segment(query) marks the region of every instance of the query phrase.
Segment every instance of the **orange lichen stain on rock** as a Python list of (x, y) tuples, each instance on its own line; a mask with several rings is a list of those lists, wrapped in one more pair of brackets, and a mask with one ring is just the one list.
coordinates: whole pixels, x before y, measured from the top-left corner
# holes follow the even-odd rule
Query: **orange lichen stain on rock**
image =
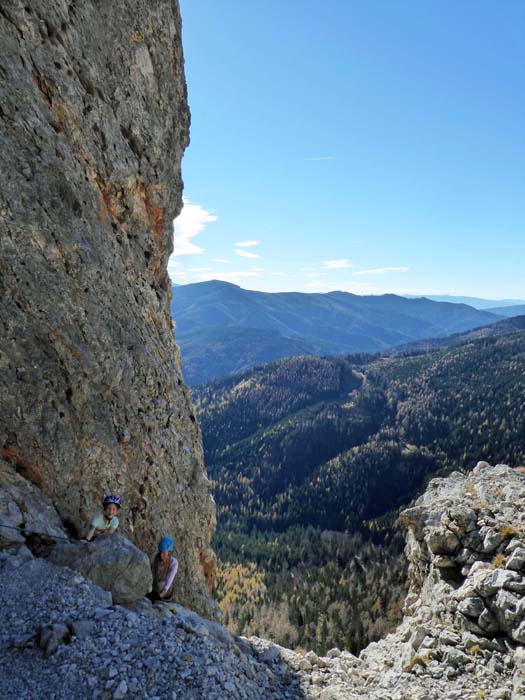
[(0, 457), (9, 463), (13, 465), (22, 476), (38, 486), (42, 486), (43, 470), (42, 465), (36, 464), (27, 459), (16, 449), (12, 447), (5, 447), (0, 450)]
[(166, 209), (164, 205), (164, 192), (162, 184), (156, 184), (147, 186), (142, 180), (132, 180), (128, 185), (128, 189), (133, 205), (133, 210), (135, 215), (142, 224), (150, 231), (156, 250), (151, 263), (152, 269), (155, 275), (163, 272), (164, 268), (163, 262), (165, 243)]
[(53, 90), (49, 81), (35, 68), (31, 73), (33, 80), (48, 106), (51, 107), (52, 103), (53, 95)]
[(124, 221), (125, 208), (123, 202), (124, 198), (124, 194), (119, 187), (104, 180), (94, 169), (91, 174), (91, 179), (97, 188), (97, 195), (99, 200), (100, 218), (103, 224), (109, 223), (109, 216), (118, 223), (123, 225)]

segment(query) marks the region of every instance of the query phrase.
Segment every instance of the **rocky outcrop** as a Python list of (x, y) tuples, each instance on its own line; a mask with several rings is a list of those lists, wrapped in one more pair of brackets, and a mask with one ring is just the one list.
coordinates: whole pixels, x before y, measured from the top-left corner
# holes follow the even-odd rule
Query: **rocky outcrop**
[(58, 541), (49, 555), (49, 560), (55, 564), (68, 567), (80, 573), (101, 588), (111, 593), (113, 602), (117, 604), (133, 604), (152, 590), (152, 575), (148, 557), (128, 540), (118, 534), (98, 538), (90, 542), (85, 541), (68, 543)]
[(27, 533), (63, 538), (67, 536), (59, 517), (49, 498), (38, 488), (19, 475), (4, 461), (0, 459), (0, 548), (25, 545), (27, 538)]
[(488, 685), (499, 678), (504, 686), (495, 697), (522, 700), (525, 694), (521, 684), (525, 619), (525, 470), (480, 462), (470, 474), (453, 473), (447, 479), (433, 479), (424, 494), (401, 516), (408, 527), (407, 548), (411, 588), (405, 603), (405, 618), (397, 631), (380, 642), (371, 644), (360, 656), (370, 668), (390, 669), (397, 674), (409, 674), (450, 683), (470, 678), (484, 694), (478, 697), (488, 697)]
[(445, 624), (458, 630), (467, 646), (478, 646), (482, 649), (498, 649), (504, 652), (516, 643), (525, 643), (525, 474), (502, 464), (493, 467), (481, 461), (469, 475), (455, 473), (446, 479), (435, 479), (414, 507), (404, 512), (403, 517), (409, 528), (407, 552), (411, 565), (411, 590), (406, 602), (406, 612), (411, 616), (425, 617), (434, 624)]
[(174, 342), (169, 309), (170, 285), (165, 266), (172, 248), (172, 221), (181, 209), (180, 161), (188, 139), (189, 114), (186, 99), (179, 11), (176, 0), (116, 0), (111, 2), (56, 0), (8, 0), (0, 6), (0, 318), (0, 457), (49, 496), (65, 523), (78, 533), (98, 507), (103, 492), (118, 492), (124, 499), (121, 530), (143, 549), (150, 550), (161, 535), (174, 535), (180, 562), (178, 600), (201, 610), (206, 609), (206, 588), (198, 557), (198, 540), (209, 544), (214, 526), (214, 508), (203, 466), (201, 437), (188, 392), (182, 381), (179, 352)]

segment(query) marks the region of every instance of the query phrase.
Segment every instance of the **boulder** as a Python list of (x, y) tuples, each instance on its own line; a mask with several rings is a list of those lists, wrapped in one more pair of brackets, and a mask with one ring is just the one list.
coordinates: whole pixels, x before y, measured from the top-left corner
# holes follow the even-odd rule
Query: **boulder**
[(493, 570), (486, 570), (476, 571), (474, 578), (474, 585), (479, 594), (484, 598), (494, 595), (499, 590), (508, 586), (509, 583), (519, 582), (521, 578), (517, 572), (498, 568)]
[(496, 530), (490, 528), (484, 533), (483, 544), (483, 551), (486, 553), (491, 553), (495, 551), (500, 545), (505, 540), (502, 534)]
[(518, 571), (522, 569), (525, 564), (525, 549), (522, 547), (516, 547), (512, 552), (510, 556), (505, 565), (507, 569), (512, 570)]
[(520, 602), (522, 598), (502, 588), (491, 602), (491, 608), (500, 622), (501, 627), (505, 630), (510, 630), (522, 616), (520, 613)]
[(459, 538), (452, 532), (445, 528), (435, 528), (428, 534), (427, 539), (428, 546), (431, 552), (436, 555), (442, 555), (454, 553), (459, 545)]
[(68, 643), (70, 640), (70, 633), (67, 627), (62, 624), (53, 624), (42, 627), (39, 631), (38, 636), (38, 644), (43, 650), (46, 657), (51, 656), (58, 648), (62, 644)]
[(143, 598), (152, 588), (152, 576), (148, 556), (120, 534), (116, 534), (98, 538), (91, 542), (58, 543), (53, 549), (49, 557), (52, 562), (61, 566), (66, 566), (82, 574), (98, 586), (110, 592), (113, 598), (113, 602), (119, 604), (131, 604)]
[(50, 500), (41, 490), (19, 474), (4, 460), (0, 459), (0, 547), (25, 544), (26, 538), (26, 533), (30, 532), (63, 538), (67, 536), (60, 519)]
[(485, 608), (478, 618), (478, 624), (482, 630), (488, 634), (496, 633), (496, 632), (500, 631), (501, 627), (494, 613)]
[(485, 608), (483, 600), (477, 596), (469, 596), (460, 602), (457, 609), (462, 613), (471, 617), (479, 617), (482, 613)]

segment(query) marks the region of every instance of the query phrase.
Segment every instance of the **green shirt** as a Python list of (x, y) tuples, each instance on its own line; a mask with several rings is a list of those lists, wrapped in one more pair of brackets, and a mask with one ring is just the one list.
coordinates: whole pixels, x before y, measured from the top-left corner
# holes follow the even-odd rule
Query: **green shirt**
[(89, 525), (89, 529), (95, 528), (96, 534), (100, 534), (104, 532), (108, 532), (117, 530), (119, 523), (118, 517), (114, 517), (108, 521), (103, 513), (99, 513), (91, 519)]

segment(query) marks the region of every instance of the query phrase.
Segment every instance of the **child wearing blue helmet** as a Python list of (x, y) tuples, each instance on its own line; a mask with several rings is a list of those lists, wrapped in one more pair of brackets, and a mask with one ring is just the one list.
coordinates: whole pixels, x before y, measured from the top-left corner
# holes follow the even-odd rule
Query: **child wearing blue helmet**
[(173, 555), (174, 543), (172, 537), (163, 537), (160, 541), (158, 547), (158, 552), (154, 557), (152, 563), (153, 586), (151, 596), (152, 600), (171, 600), (174, 590), (174, 581), (178, 568), (178, 561)]
[(96, 537), (110, 534), (114, 534), (117, 530), (119, 525), (119, 521), (117, 515), (122, 505), (122, 500), (119, 496), (109, 495), (104, 498), (103, 503), (103, 512), (96, 515), (90, 520), (88, 532), (85, 538), (89, 541)]

